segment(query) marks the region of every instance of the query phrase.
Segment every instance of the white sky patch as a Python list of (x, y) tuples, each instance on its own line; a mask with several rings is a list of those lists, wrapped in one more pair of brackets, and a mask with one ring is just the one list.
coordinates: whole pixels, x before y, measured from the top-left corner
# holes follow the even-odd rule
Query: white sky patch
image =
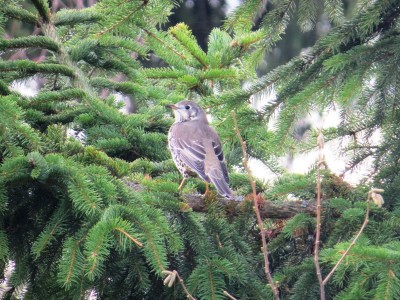
[(267, 181), (272, 180), (277, 178), (277, 175), (270, 170), (264, 163), (257, 159), (253, 158), (249, 158), (248, 165), (253, 175), (259, 179), (263, 181)]
[(67, 136), (70, 137), (74, 138), (79, 141), (83, 145), (85, 145), (86, 139), (86, 135), (84, 131), (79, 131), (79, 132), (71, 128), (68, 128), (67, 131)]
[[(5, 268), (4, 273), (4, 280), (0, 282), (0, 299), (3, 299), (4, 295), (14, 286), (10, 283), (10, 279), (12, 275), (12, 274), (15, 270), (15, 262), (11, 260), (9, 260)], [(27, 283), (22, 283), (22, 284), (16, 287), (12, 295), (13, 295), (12, 299), (23, 299), (25, 294), (27, 291)]]
[[(324, 149), (323, 151), (326, 164), (331, 171), (337, 175), (344, 175), (344, 180), (351, 184), (357, 184), (371, 177), (371, 172), (373, 169), (373, 157), (369, 157), (358, 165), (355, 169), (346, 171), (347, 163), (352, 155), (351, 151), (344, 153), (343, 149), (353, 141), (350, 137), (343, 137), (345, 138), (329, 141), (325, 141)], [(334, 128), (340, 126), (340, 116), (338, 111), (330, 109), (321, 114), (313, 113), (311, 115), (307, 120), (314, 129), (319, 129)], [(307, 153), (296, 155), (287, 171), (298, 173), (306, 173), (317, 160), (318, 158), (318, 150), (316, 149)], [(381, 133), (378, 129), (372, 136), (369, 141), (373, 145), (378, 145), (381, 138)], [(363, 143), (365, 141), (359, 136), (359, 142)]]
[(33, 78), (26, 80), (13, 82), (10, 88), (11, 90), (19, 92), (22, 95), (26, 97), (32, 97), (36, 96), (39, 90), (39, 85), (38, 81), (34, 78)]
[[(370, 180), (373, 169), (373, 157), (369, 157), (358, 165), (355, 169), (346, 171), (347, 163), (350, 158), (351, 152), (344, 153), (343, 149), (351, 142), (351, 138), (343, 138), (330, 141), (325, 141), (324, 152), (325, 161), (330, 171), (337, 175), (343, 175), (344, 180), (349, 183), (355, 185), (361, 182)], [(316, 164), (318, 157), (317, 141), (315, 140), (315, 149), (302, 153), (296, 153), (292, 158), (287, 154), (282, 155), (279, 159), (279, 165), (285, 169), (290, 173), (306, 174)], [(305, 117), (302, 122), (309, 125), (314, 129), (338, 128), (341, 120), (339, 112), (333, 109), (328, 109), (321, 113), (315, 111), (309, 113), (308, 117)], [(278, 177), (271, 170), (260, 161), (256, 159), (250, 159), (249, 165), (255, 177), (267, 182), (273, 181)], [(260, 109), (264, 106), (274, 102), (276, 96), (275, 91), (271, 90), (265, 93), (260, 93), (255, 97), (251, 98), (251, 106), (255, 109)], [(372, 145), (378, 145), (382, 135), (378, 129), (369, 140)], [(276, 127), (277, 117), (271, 117), (267, 126), (273, 131)], [(359, 141), (363, 142), (361, 138)]]
[(225, 2), (227, 3), (226, 4), (224, 8), (226, 14), (228, 14), (234, 10), (240, 3), (240, 0), (229, 0)]

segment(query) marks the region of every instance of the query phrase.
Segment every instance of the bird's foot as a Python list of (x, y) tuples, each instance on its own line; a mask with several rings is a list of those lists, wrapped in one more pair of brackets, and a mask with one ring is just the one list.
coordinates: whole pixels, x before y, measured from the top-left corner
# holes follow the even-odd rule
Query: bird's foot
[(207, 197), (210, 192), (209, 187), (209, 185), (206, 181), (206, 189), (204, 195), (204, 197)]
[(215, 200), (216, 196), (216, 195), (213, 191), (209, 189), (209, 185), (206, 181), (206, 189), (204, 194), (203, 195), (204, 199), (209, 200)]
[(183, 178), (178, 188), (179, 193), (182, 189), (184, 185), (186, 178)]

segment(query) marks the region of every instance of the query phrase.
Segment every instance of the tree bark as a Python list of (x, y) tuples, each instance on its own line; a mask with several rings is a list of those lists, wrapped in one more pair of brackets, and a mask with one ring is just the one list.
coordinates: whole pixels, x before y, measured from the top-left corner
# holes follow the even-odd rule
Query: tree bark
[[(290, 218), (299, 213), (305, 213), (314, 216), (316, 215), (316, 201), (280, 201), (275, 202), (266, 200), (259, 204), (259, 208), (261, 216), (264, 219), (270, 218), (273, 219), (285, 219)], [(200, 212), (205, 212), (207, 209), (207, 205), (204, 196), (202, 195), (185, 194), (183, 196), (186, 201), (188, 205), (193, 211)], [(218, 197), (218, 203), (224, 207), (228, 212), (232, 214), (239, 213), (244, 205), (248, 200), (239, 201)]]
[[(299, 213), (305, 213), (316, 217), (316, 210), (317, 206), (315, 201), (302, 200), (296, 201), (268, 201), (266, 200), (259, 204), (259, 208), (262, 219), (285, 219), (290, 218)], [(184, 194), (183, 197), (189, 208), (196, 212), (205, 212), (207, 209), (207, 204), (204, 196), (200, 194)], [(227, 212), (231, 214), (239, 214), (243, 207), (248, 204), (252, 200), (242, 200), (244, 201), (232, 200), (218, 196), (216, 199), (220, 205), (224, 207)], [(136, 191), (142, 191), (145, 187), (129, 180), (123, 180), (126, 186)]]

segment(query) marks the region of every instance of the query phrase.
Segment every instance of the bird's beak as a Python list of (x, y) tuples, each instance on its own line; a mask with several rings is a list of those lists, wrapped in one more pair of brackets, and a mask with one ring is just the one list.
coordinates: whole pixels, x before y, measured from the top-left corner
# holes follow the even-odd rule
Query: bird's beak
[(173, 110), (176, 110), (178, 107), (172, 104), (168, 105), (165, 105), (166, 108), (169, 108)]

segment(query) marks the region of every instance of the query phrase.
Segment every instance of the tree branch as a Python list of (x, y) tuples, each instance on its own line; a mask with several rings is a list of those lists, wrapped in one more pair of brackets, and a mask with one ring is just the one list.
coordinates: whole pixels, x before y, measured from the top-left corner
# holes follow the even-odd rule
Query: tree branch
[(259, 207), (259, 203), (258, 199), (262, 199), (256, 192), (256, 186), (250, 169), (248, 165), (248, 158), (247, 154), (246, 143), (243, 139), (240, 133), (237, 122), (235, 113), (236, 112), (232, 111), (232, 117), (234, 122), (235, 130), (239, 140), (242, 147), (243, 157), (243, 165), (247, 172), (250, 183), (252, 188), (253, 196), (254, 210), (256, 214), (257, 221), (261, 236), (262, 246), (262, 250), (264, 258), (264, 270), (266, 277), (274, 296), (274, 299), (279, 300), (279, 293), (278, 289), (275, 284), (270, 271), (268, 254), (268, 250), (267, 246), (265, 229), (262, 217), (261, 216)]
[(324, 149), (324, 138), (321, 131), (317, 139), (319, 151), (319, 158), (317, 168), (317, 205), (316, 228), (316, 234), (314, 252), (314, 262), (315, 264), (317, 277), (319, 282), (320, 290), (320, 299), (325, 300), (325, 286), (323, 282), (319, 260), (319, 255), (321, 228), (321, 215), (322, 211), (321, 198), (321, 168), (325, 161), (323, 153)]
[[(299, 213), (304, 213), (312, 216), (316, 216), (316, 211), (317, 209), (315, 201), (302, 200), (296, 201), (271, 201), (265, 200), (258, 205), (260, 215), (262, 219), (287, 219), (292, 217)], [(228, 214), (235, 215), (239, 215), (248, 204), (250, 200), (239, 201), (223, 197), (217, 196), (218, 204), (225, 209)], [(182, 197), (189, 208), (196, 212), (207, 212), (207, 204), (203, 195), (199, 194), (183, 194)], [(138, 183), (132, 181), (125, 178), (123, 181), (126, 186), (136, 191), (141, 191), (146, 188)]]
[[(317, 210), (315, 201), (270, 201), (266, 200), (259, 206), (260, 215), (262, 219), (287, 219), (292, 217), (299, 213), (304, 213), (315, 216)], [(218, 197), (218, 204), (223, 207), (224, 207), (227, 212), (233, 215), (236, 215), (240, 213), (250, 200), (239, 201)], [(184, 197), (185, 201), (192, 210), (198, 212), (203, 212), (207, 211), (207, 205), (203, 196), (199, 194), (185, 194)]]

